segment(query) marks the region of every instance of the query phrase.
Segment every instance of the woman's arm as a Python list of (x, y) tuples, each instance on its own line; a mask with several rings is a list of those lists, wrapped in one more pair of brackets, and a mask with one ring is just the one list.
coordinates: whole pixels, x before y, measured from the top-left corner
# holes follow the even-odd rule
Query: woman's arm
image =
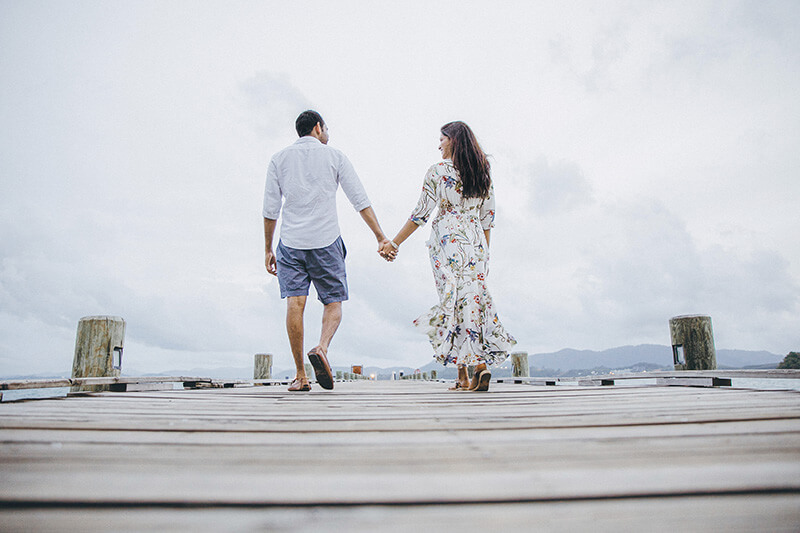
[(382, 256), (391, 261), (396, 257), (399, 245), (407, 239), (419, 226), (419, 225), (409, 218), (393, 240), (382, 245), (380, 252)]
[(404, 241), (420, 226), (409, 218), (400, 230), (393, 240), (393, 242), (398, 246), (404, 242)]

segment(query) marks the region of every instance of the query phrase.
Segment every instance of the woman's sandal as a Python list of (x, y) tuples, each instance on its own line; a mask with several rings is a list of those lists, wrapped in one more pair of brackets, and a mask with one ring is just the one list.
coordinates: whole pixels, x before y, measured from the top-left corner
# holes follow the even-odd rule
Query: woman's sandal
[(461, 383), (460, 381), (456, 381), (453, 387), (448, 388), (448, 390), (453, 391), (464, 391), (469, 390), (469, 387), (464, 387)]
[[(468, 390), (473, 391), (477, 391), (481, 384), (480, 377), (484, 372), (489, 372), (489, 380), (491, 375), (484, 363), (483, 364), (477, 366), (483, 366), (483, 370), (478, 371), (476, 367)], [(485, 390), (489, 389), (488, 388), (488, 383)]]
[(488, 370), (484, 370), (479, 374), (478, 381), (478, 386), (472, 390), (480, 392), (488, 391), (490, 383), (491, 377), (491, 372)]

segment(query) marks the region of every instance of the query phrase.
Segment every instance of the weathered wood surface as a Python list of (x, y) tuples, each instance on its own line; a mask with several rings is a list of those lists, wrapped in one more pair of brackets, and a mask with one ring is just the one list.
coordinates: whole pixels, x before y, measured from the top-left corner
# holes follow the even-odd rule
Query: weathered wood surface
[(253, 376), (254, 380), (267, 380), (272, 379), (272, 369), (274, 356), (271, 354), (260, 353), (254, 355), (254, 371)]
[(146, 377), (98, 377), (76, 378), (36, 379), (12, 380), (0, 380), (0, 390), (13, 390), (26, 389), (67, 387), (75, 385), (102, 385), (125, 384), (182, 382), (187, 383), (210, 382), (215, 381), (207, 377), (163, 376), (148, 376)]
[(530, 377), (530, 370), (527, 352), (512, 352), (510, 358), (512, 365), (512, 375), (515, 377)]
[[(66, 378), (44, 379), (9, 380), (0, 380), (0, 390), (12, 390), (39, 389), (68, 387), (74, 385), (110, 385), (114, 392), (137, 390), (135, 385), (158, 384), (181, 383), (187, 388), (219, 387), (223, 388), (237, 386), (255, 386), (282, 385), (287, 384), (292, 380), (272, 379), (260, 379), (256, 380), (238, 379), (217, 379), (205, 377), (196, 377), (174, 376), (169, 377), (153, 376), (146, 377)], [(124, 385), (127, 387), (113, 387), (116, 385)], [(147, 390), (145, 386), (138, 389)]]
[[(71, 378), (102, 377), (119, 377), (121, 371), (123, 347), (126, 327), (125, 321), (121, 317), (103, 316), (88, 316), (80, 319), (77, 330), (75, 350)], [(109, 385), (87, 384), (77, 384), (72, 386), (72, 391), (100, 391), (109, 390)], [(116, 356), (119, 361), (114, 361)]]
[(529, 385), (494, 385), (489, 393), (447, 392), (445, 384), (416, 381), (381, 382), (361, 381), (303, 394), (289, 393), (281, 386), (94, 395), (0, 405), (0, 523), (3, 530), (107, 528), (118, 530), (189, 528), (239, 530), (277, 529), (347, 531), (401, 531), (408, 527), (439, 528), (445, 531), (523, 529), (689, 531), (730, 530), (796, 531), (800, 521), (800, 392), (670, 387), (537, 387)]
[(662, 371), (584, 376), (576, 378), (557, 378), (556, 381), (563, 382), (576, 382), (582, 386), (601, 385), (614, 385), (618, 381), (623, 382), (633, 380), (660, 380), (657, 384), (689, 385), (698, 386), (731, 386), (730, 381), (734, 379), (765, 379), (772, 380), (793, 379), (800, 380), (800, 370), (771, 369), (767, 370), (735, 370), (696, 370), (674, 371)]
[(606, 384), (612, 385), (617, 381), (666, 379), (678, 378), (683, 379), (707, 378), (723, 380), (738, 379), (768, 379), (772, 380), (791, 379), (800, 380), (800, 370), (787, 369), (746, 370), (740, 369), (730, 370), (698, 370), (676, 371), (659, 371), (627, 373), (604, 374), (581, 376), (549, 377), (498, 377), (496, 381), (502, 383), (530, 384), (537, 385), (577, 384), (586, 386)]
[[(715, 347), (711, 317), (702, 315), (686, 315), (671, 318), (669, 323), (675, 370), (712, 370), (717, 368)], [(683, 360), (679, 361), (681, 355)]]
[(0, 520), (4, 532), (70, 531), (115, 533), (151, 531), (208, 532), (224, 531), (239, 532), (334, 532), (404, 533), (523, 532), (674, 533), (697, 532), (708, 533), (797, 532), (796, 498), (791, 495), (733, 495), (729, 496), (599, 500), (469, 505), (262, 507), (127, 508), (123, 511), (99, 507), (0, 511)]

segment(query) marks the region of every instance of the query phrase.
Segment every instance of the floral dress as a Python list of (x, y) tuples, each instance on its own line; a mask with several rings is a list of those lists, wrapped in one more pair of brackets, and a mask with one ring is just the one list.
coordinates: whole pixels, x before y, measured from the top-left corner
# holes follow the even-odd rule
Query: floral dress
[(415, 320), (414, 324), (428, 334), (434, 350), (434, 358), (442, 364), (476, 365), (482, 363), (489, 365), (502, 363), (507, 357), (508, 351), (517, 341), (504, 330), (493, 307), (493, 302), (486, 285), (489, 262), (489, 251), (484, 232), (494, 225), (494, 193), (491, 187), (487, 198), (463, 198), (461, 180), (451, 160), (446, 159), (428, 168), (420, 199), (410, 218), (416, 224), (424, 226), (436, 205), (440, 208), (431, 223), (432, 229), (428, 246), (439, 302), (427, 313)]

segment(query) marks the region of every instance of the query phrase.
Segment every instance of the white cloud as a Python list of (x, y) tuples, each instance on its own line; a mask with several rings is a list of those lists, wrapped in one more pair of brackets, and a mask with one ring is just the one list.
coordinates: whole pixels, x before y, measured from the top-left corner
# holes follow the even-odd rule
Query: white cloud
[(240, 88), (247, 119), (259, 135), (267, 138), (286, 137), (288, 129), (290, 133), (294, 131), (293, 122), (288, 118), (297, 116), (303, 111), (313, 107), (302, 93), (289, 80), (287, 75), (277, 75), (267, 72), (260, 72), (241, 83)]
[(584, 177), (576, 164), (563, 161), (550, 165), (545, 157), (538, 157), (531, 166), (530, 171), (534, 193), (532, 197), (532, 208), (538, 214), (551, 214), (555, 212), (572, 211), (593, 202), (591, 186)]

